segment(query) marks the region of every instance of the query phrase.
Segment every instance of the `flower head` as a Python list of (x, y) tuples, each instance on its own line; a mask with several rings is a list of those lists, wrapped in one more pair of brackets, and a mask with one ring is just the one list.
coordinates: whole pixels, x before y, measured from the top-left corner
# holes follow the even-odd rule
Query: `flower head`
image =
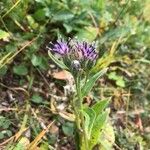
[(86, 72), (88, 72), (95, 63), (97, 58), (98, 54), (96, 51), (95, 44), (89, 43), (84, 41), (70, 40), (70, 38), (67, 42), (61, 39), (62, 40), (56, 40), (58, 41), (54, 44), (51, 43), (52, 46), (50, 48), (48, 47), (49, 50), (60, 55), (63, 62), (72, 73), (75, 74), (75, 72), (80, 72), (82, 70)]
[(82, 57), (85, 57), (83, 58), (89, 60), (94, 61), (98, 55), (96, 51), (95, 52), (96, 49), (94, 44), (90, 44), (84, 41), (83, 42), (79, 42), (81, 43), (77, 42), (76, 47), (78, 51), (82, 53)]
[(57, 40), (57, 42), (55, 44), (51, 43), (52, 47), (53, 48), (49, 48), (48, 46), (48, 49), (52, 50), (52, 51), (61, 55), (65, 55), (69, 53), (70, 49), (68, 43), (61, 39), (62, 40)]

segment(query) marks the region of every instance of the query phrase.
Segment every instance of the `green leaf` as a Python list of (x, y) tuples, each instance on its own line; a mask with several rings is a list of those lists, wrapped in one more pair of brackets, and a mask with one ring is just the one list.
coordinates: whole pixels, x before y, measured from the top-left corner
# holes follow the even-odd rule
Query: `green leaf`
[(91, 138), (89, 142), (89, 146), (91, 150), (96, 144), (97, 144), (99, 139), (102, 132), (100, 131), (106, 124), (107, 119), (109, 112), (110, 111), (106, 111), (104, 112), (100, 114), (99, 114), (94, 123), (93, 128), (91, 134)]
[(130, 35), (131, 34), (130, 31), (129, 27), (117, 27), (119, 28), (111, 29), (107, 32), (105, 33), (107, 34), (103, 35), (104, 36), (99, 39), (100, 44), (102, 44), (109, 40), (112, 40), (122, 36), (123, 37), (129, 34)]
[(116, 80), (118, 79), (118, 77), (116, 73), (117, 72), (111, 72), (108, 76), (109, 79)]
[(53, 55), (49, 50), (48, 53), (48, 54), (53, 61), (62, 69), (68, 70), (68, 67), (61, 61), (54, 56)]
[(8, 137), (11, 137), (12, 135), (12, 131), (11, 130), (7, 130), (5, 131)]
[[(102, 128), (106, 121), (108, 115), (107, 111), (103, 112), (102, 112), (105, 107), (107, 106), (108, 102), (108, 100), (103, 100), (101, 101), (100, 101), (93, 105), (92, 108), (88, 108), (84, 109), (84, 111), (82, 112), (85, 118), (85, 128), (86, 136), (87, 136), (89, 141), (92, 141), (90, 140), (94, 139), (95, 144), (96, 143), (95, 141), (98, 141), (98, 137), (100, 136), (100, 129)], [(97, 130), (96, 132), (94, 131)], [(95, 136), (95, 140), (94, 138)], [(99, 133), (96, 133), (97, 132)]]
[(90, 116), (85, 112), (87, 111), (84, 111), (82, 112), (85, 118), (85, 124), (84, 122), (86, 135), (89, 139), (88, 133), (90, 121)]
[(67, 21), (71, 20), (74, 16), (74, 14), (70, 11), (66, 10), (62, 10), (62, 11), (57, 12), (54, 16), (52, 20), (57, 21)]
[(109, 100), (102, 100), (100, 101), (99, 101), (92, 106), (92, 108), (95, 112), (97, 117), (104, 109), (104, 107), (105, 109), (108, 104)]
[(33, 55), (31, 59), (32, 64), (36, 67), (41, 67), (39, 68), (44, 70), (48, 68), (48, 65), (47, 58), (46, 58), (42, 56)]
[(0, 39), (5, 39), (9, 37), (10, 36), (9, 33), (4, 31), (0, 29)]
[(17, 51), (17, 46), (13, 43), (11, 43), (7, 45), (6, 46), (5, 48), (7, 52), (13, 52)]
[(76, 37), (80, 40), (86, 39), (87, 40), (91, 42), (94, 40), (96, 39), (94, 38), (96, 38), (98, 33), (98, 29), (94, 27), (87, 27), (84, 29), (80, 29), (76, 30), (79, 32), (76, 34)]
[(45, 70), (48, 69), (49, 65), (48, 66), (48, 61), (47, 57), (41, 56), (41, 63), (39, 67), (41, 67), (39, 68)]
[(37, 24), (34, 19), (31, 15), (27, 15), (27, 17), (26, 17), (29, 25), (30, 25), (31, 28), (36, 29), (37, 29), (39, 25), (38, 26), (38, 22)]
[(25, 137), (24, 137), (20, 138), (20, 139), (16, 145), (15, 146), (14, 148), (13, 146), (12, 144), (12, 146), (13, 148), (8, 149), (11, 150), (13, 150), (11, 149), (16, 150), (26, 150), (27, 145), (25, 144), (28, 143), (29, 140)]
[(107, 119), (108, 113), (108, 111), (102, 112), (107, 105), (109, 101), (107, 100), (104, 100), (100, 101), (93, 105), (92, 108), (88, 108), (84, 109), (83, 114), (85, 118), (85, 127), (86, 135), (88, 138), (90, 145), (91, 149), (95, 144), (97, 144), (98, 141), (101, 134), (100, 129), (102, 129), (102, 128), (105, 124)]
[(46, 4), (46, 1), (44, 0), (34, 0), (38, 3), (40, 3), (44, 5)]
[(34, 55), (33, 55), (31, 59), (32, 64), (35, 66), (39, 66), (41, 63), (41, 57)]
[(115, 134), (113, 128), (113, 127), (109, 121), (105, 126), (105, 129), (104, 127), (103, 132), (101, 136), (100, 137), (99, 142), (101, 146), (100, 147), (101, 150), (111, 150), (114, 144), (115, 140)]
[(104, 9), (105, 7), (105, 0), (97, 0), (96, 2), (96, 6), (100, 11)]
[(123, 77), (119, 78), (116, 82), (116, 86), (117, 85), (121, 87), (125, 87), (125, 80), (124, 82)]
[(0, 140), (4, 138), (4, 134), (0, 132)]
[(13, 68), (13, 72), (18, 75), (26, 75), (28, 72), (28, 70), (26, 66), (22, 64), (21, 65), (15, 66)]
[(43, 98), (37, 94), (34, 94), (31, 99), (32, 102), (39, 104), (43, 102)]
[(66, 122), (62, 127), (62, 129), (65, 135), (69, 136), (73, 136), (74, 128), (74, 124), (69, 122)]
[(85, 117), (85, 129), (88, 139), (90, 139), (91, 135), (91, 133), (95, 119), (96, 119), (96, 114), (92, 108), (88, 108), (86, 109), (82, 112)]
[(0, 128), (4, 129), (8, 129), (9, 128), (11, 124), (10, 120), (9, 120), (6, 118), (2, 116), (0, 116)]
[(140, 62), (143, 63), (150, 64), (150, 60), (144, 59), (143, 58), (141, 59), (135, 60)]
[(45, 9), (38, 9), (34, 14), (34, 19), (36, 19), (38, 21), (44, 21), (45, 19), (45, 12), (46, 14)]
[(70, 33), (73, 29), (73, 27), (68, 23), (69, 24), (64, 23), (63, 25), (65, 28), (67, 33)]
[(91, 77), (90, 77), (86, 83), (82, 88), (82, 97), (86, 96), (90, 91), (94, 85), (95, 83), (99, 78), (100, 77), (106, 73), (107, 69), (108, 68), (106, 68), (102, 70), (97, 73)]
[(111, 72), (108, 76), (108, 78), (115, 81), (116, 85), (121, 87), (125, 87), (125, 82), (122, 76), (117, 75), (116, 72)]
[(45, 143), (40, 144), (40, 150), (49, 150), (49, 143), (47, 142), (43, 142)]

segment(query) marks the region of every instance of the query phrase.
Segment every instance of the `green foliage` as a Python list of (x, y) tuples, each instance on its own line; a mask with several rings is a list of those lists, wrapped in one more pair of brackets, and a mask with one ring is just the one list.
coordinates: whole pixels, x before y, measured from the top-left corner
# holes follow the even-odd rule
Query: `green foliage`
[(0, 39), (5, 39), (9, 37), (9, 33), (6, 32), (0, 29)]
[(92, 130), (90, 144), (89, 143), (90, 148), (93, 148), (98, 142), (101, 134), (100, 130), (105, 126), (106, 122), (109, 112), (107, 111), (105, 112), (101, 113), (103, 114), (98, 115), (95, 121), (94, 122), (93, 129)]
[(34, 94), (31, 99), (31, 101), (38, 104), (43, 103), (43, 98), (37, 94)]
[(5, 138), (8, 137), (12, 136), (12, 132), (9, 128), (11, 124), (10, 120), (5, 117), (1, 116), (0, 117), (0, 130), (1, 128), (0, 136), (0, 140)]
[(109, 100), (102, 100), (99, 102), (95, 103), (92, 107), (92, 108), (95, 112), (97, 117), (98, 115), (98, 114), (104, 110), (108, 104)]
[(33, 55), (31, 61), (34, 66), (39, 66), (41, 63), (41, 57), (39, 57), (35, 55)]
[(88, 139), (89, 141), (91, 137), (91, 133), (95, 119), (96, 119), (96, 115), (95, 111), (91, 108), (87, 108), (84, 112), (83, 110), (84, 117), (85, 115), (85, 127), (86, 135)]
[(115, 73), (117, 72), (111, 72), (108, 76), (108, 78), (114, 81), (115, 81), (116, 85), (120, 87), (125, 87), (125, 82), (123, 78), (123, 76), (120, 76)]
[(115, 133), (113, 127), (110, 122), (108, 122), (103, 130), (103, 132), (101, 136), (99, 141), (100, 143), (100, 149), (103, 150), (108, 150), (112, 149), (113, 144), (114, 146), (115, 140)]
[(67, 66), (60, 60), (54, 56), (52, 54), (49, 50), (48, 53), (51, 59), (62, 69), (68, 70)]
[(100, 101), (95, 104), (90, 108), (86, 108), (83, 112), (83, 113), (85, 117), (85, 128), (86, 134), (88, 138), (88, 141), (89, 149), (92, 149), (95, 145), (99, 144), (99, 140), (103, 130), (102, 130), (105, 126), (107, 122), (108, 118), (109, 111), (108, 110), (104, 111), (104, 110), (106, 107), (108, 103), (108, 100), (103, 100), (101, 101)]
[(106, 73), (107, 69), (107, 68), (104, 69), (98, 72), (94, 75), (93, 76), (88, 78), (87, 82), (85, 84), (82, 88), (81, 91), (82, 89), (81, 94), (82, 92), (82, 97), (86, 96), (90, 91), (94, 85), (97, 80), (103, 75)]
[(42, 56), (34, 55), (34, 53), (31, 59), (31, 63), (32, 61), (33, 66), (38, 67), (42, 70), (46, 70), (48, 67), (48, 63), (46, 58)]
[(74, 130), (74, 124), (69, 122), (67, 122), (62, 125), (62, 129), (65, 135), (69, 136), (73, 136)]
[(126, 129), (124, 130), (123, 131), (122, 129), (117, 131), (118, 133), (116, 136), (116, 143), (120, 145), (121, 145), (120, 148), (124, 148), (126, 150), (131, 150), (135, 148), (138, 142), (140, 148), (143, 149), (144, 149), (145, 145), (145, 143), (142, 137), (140, 136), (136, 133), (134, 133)]
[(9, 127), (11, 123), (8, 119), (2, 116), (0, 116), (0, 127), (4, 129), (10, 128)]
[(13, 67), (13, 72), (18, 75), (27, 75), (28, 71), (27, 67), (25, 65), (21, 64)]
[(98, 33), (98, 29), (94, 27), (87, 27), (83, 29), (78, 29), (78, 34), (76, 35), (80, 41), (81, 40), (86, 39), (91, 42), (94, 41)]

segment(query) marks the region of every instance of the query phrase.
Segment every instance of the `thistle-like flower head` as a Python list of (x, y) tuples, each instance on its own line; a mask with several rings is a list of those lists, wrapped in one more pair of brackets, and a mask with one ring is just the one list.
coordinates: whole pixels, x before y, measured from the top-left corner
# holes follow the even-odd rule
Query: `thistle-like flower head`
[(78, 51), (82, 53), (82, 57), (86, 60), (89, 60), (94, 61), (97, 57), (98, 55), (96, 51), (95, 52), (96, 49), (94, 44), (89, 44), (88, 42), (82, 41), (84, 42), (77, 42), (76, 47)]
[(53, 46), (50, 48), (49, 47), (47, 48), (53, 51), (53, 52), (61, 55), (67, 55), (69, 53), (70, 49), (68, 43), (61, 39), (60, 40), (56, 40), (58, 41), (54, 44), (53, 43), (49, 43)]
[(61, 39), (62, 40), (57, 40), (56, 44), (50, 43), (51, 45), (52, 46), (47, 48), (52, 52), (59, 54), (61, 57), (63, 62), (72, 73), (75, 74), (75, 72), (77, 72), (81, 70), (85, 70), (83, 71), (88, 72), (92, 67), (95, 63), (98, 55), (96, 51), (95, 44), (86, 42), (84, 41), (70, 40), (70, 38), (67, 42)]

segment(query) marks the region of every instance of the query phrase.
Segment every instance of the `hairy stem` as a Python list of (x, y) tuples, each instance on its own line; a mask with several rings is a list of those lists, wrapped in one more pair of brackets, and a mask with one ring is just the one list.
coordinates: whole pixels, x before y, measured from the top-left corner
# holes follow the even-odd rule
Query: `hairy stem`
[(80, 81), (80, 77), (78, 76), (75, 81), (76, 83), (77, 98), (78, 98), (75, 106), (76, 108), (74, 109), (77, 109), (78, 113), (79, 121), (81, 122), (77, 122), (77, 125), (80, 124), (80, 129), (79, 129), (81, 133), (80, 134), (81, 146), (81, 150), (87, 150), (88, 148), (88, 143), (86, 134), (85, 129), (85, 125), (83, 113), (82, 114), (83, 108), (83, 103), (82, 105), (83, 100), (81, 90)]

